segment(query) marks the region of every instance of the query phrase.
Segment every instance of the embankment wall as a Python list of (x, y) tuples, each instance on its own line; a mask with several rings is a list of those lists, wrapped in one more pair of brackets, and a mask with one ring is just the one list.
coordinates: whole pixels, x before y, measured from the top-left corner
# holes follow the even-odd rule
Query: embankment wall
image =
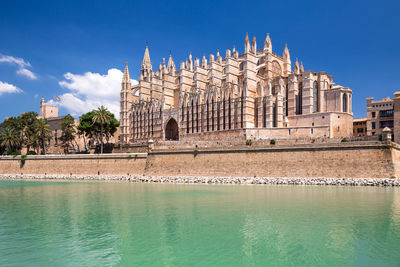
[(260, 148), (245, 147), (217, 149), (210, 148), (175, 150), (154, 150), (148, 153), (89, 155), (65, 155), (27, 156), (25, 163), (21, 164), (20, 157), (0, 157), (0, 174), (55, 174), (94, 175), (99, 173), (103, 175), (116, 175), (137, 174), (153, 176), (210, 176), (233, 177), (281, 177), (330, 178), (400, 178), (400, 147), (395, 144), (370, 143), (366, 144), (344, 143), (337, 144), (319, 144), (280, 146), (271, 146)]

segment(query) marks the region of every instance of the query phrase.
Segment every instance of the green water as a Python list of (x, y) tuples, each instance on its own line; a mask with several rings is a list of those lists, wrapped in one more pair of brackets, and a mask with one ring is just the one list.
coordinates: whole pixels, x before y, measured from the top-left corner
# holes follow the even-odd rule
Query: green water
[(400, 188), (327, 187), (309, 186), (248, 186), (192, 185), (114, 183), (60, 183), (38, 182), (0, 181), (0, 266), (209, 266), (400, 266)]

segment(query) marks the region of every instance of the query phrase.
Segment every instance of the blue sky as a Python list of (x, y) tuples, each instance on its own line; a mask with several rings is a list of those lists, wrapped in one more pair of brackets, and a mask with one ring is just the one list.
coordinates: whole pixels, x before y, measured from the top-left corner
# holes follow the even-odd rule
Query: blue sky
[(0, 12), (0, 120), (8, 116), (15, 116), (24, 111), (39, 110), (40, 97), (54, 101), (58, 95), (62, 98), (60, 114), (79, 114), (99, 104), (104, 104), (114, 111), (118, 110), (120, 76), (125, 62), (129, 62), (131, 79), (137, 79), (146, 42), (149, 46), (153, 69), (157, 69), (163, 57), (167, 58), (171, 49), (176, 65), (185, 60), (190, 51), (195, 58), (214, 53), (219, 49), (221, 53), (235, 45), (237, 50), (243, 53), (245, 33), (257, 37), (258, 46), (262, 46), (266, 33), (270, 33), (274, 52), (281, 55), (287, 42), (293, 62), (296, 57), (303, 62), (306, 70), (325, 71), (334, 76), (334, 82), (353, 89), (353, 110), (355, 119), (366, 115), (365, 98), (371, 96), (377, 98), (392, 97), (394, 92), (400, 89), (400, 20), (400, 1), (195, 1), (142, 1), (16, 1), (2, 0)]

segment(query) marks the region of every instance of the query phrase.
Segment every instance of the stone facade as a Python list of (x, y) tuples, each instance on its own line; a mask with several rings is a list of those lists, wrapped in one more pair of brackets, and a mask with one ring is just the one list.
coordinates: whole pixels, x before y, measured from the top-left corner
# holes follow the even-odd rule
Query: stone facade
[(260, 148), (235, 148), (181, 149), (154, 150), (148, 153), (132, 153), (89, 155), (53, 155), (27, 156), (24, 164), (22, 166), (20, 157), (4, 156), (0, 157), (0, 174), (47, 174), (50, 178), (54, 175), (118, 175), (136, 174), (150, 176), (235, 177), (281, 177), (304, 178), (400, 178), (400, 149), (397, 144), (389, 142), (385, 144), (378, 142), (347, 142), (349, 143), (272, 146)]
[(387, 127), (392, 130), (393, 134), (393, 138), (395, 142), (399, 142), (400, 138), (400, 92), (396, 92), (394, 98), (392, 99), (388, 97), (381, 100), (374, 101), (374, 97), (370, 97), (366, 99), (367, 103), (367, 134), (374, 136), (381, 136), (384, 128)]
[(360, 119), (354, 119), (353, 122), (353, 136), (363, 136), (367, 135), (367, 118), (362, 118)]
[[(347, 137), (352, 135), (352, 93), (351, 89), (333, 84), (333, 77), (324, 72), (305, 71), (296, 58), (293, 68), (288, 46), (286, 46), (282, 56), (273, 53), (271, 40), (268, 34), (261, 49), (257, 49), (257, 43), (254, 36), (252, 44), (246, 34), (244, 54), (240, 54), (235, 48), (226, 50), (224, 59), (218, 51), (207, 60), (204, 55), (201, 61), (190, 54), (186, 62), (181, 62), (179, 71), (170, 55), (167, 64), (164, 58), (157, 71), (153, 71), (148, 47), (146, 46), (138, 85), (132, 85), (127, 64), (125, 68), (120, 99), (120, 143), (133, 143), (150, 139), (159, 140), (224, 139), (233, 132), (240, 131), (243, 139), (256, 138), (262, 139), (310, 137)], [(249, 136), (249, 130), (255, 135)]]

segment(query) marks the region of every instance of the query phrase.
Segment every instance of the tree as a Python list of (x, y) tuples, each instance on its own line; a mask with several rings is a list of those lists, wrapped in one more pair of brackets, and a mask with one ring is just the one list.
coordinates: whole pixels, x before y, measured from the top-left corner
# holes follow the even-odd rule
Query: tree
[(39, 140), (42, 146), (43, 155), (44, 154), (46, 154), (46, 142), (50, 140), (52, 137), (52, 132), (48, 123), (43, 119), (39, 119), (35, 124), (35, 132), (34, 130), (35, 135)]
[(103, 106), (102, 106), (97, 109), (92, 119), (93, 123), (100, 123), (100, 136), (101, 148), (101, 152), (99, 153), (103, 154), (103, 147), (104, 145), (103, 140), (104, 124), (109, 124), (111, 120), (111, 117), (107, 109)]
[(21, 137), (28, 150), (28, 152), (31, 146), (36, 147), (37, 141), (37, 137), (36, 133), (37, 129), (38, 115), (36, 112), (27, 112), (23, 113), (17, 118), (18, 122), (17, 126), (15, 126), (20, 128), (14, 130), (20, 131)]
[[(101, 137), (105, 136), (107, 142), (111, 136), (112, 137), (117, 130), (119, 126), (119, 122), (118, 121), (113, 114), (103, 107), (106, 112), (110, 118), (109, 122), (101, 124), (100, 121), (93, 122), (93, 118), (99, 110), (94, 110), (82, 115), (80, 118), (80, 122), (78, 126), (78, 132), (89, 139), (97, 141), (97, 143), (101, 143)], [(85, 141), (85, 147), (86, 145), (86, 139)], [(102, 130), (103, 127), (103, 132)]]
[[(64, 151), (67, 153), (69, 150), (73, 141), (75, 141), (76, 133), (75, 124), (75, 120), (72, 116), (68, 115), (66, 115), (62, 120), (60, 125), (61, 127), (62, 133), (60, 139), (64, 148)], [(77, 143), (78, 149), (79, 147)]]
[(10, 154), (16, 150), (21, 144), (20, 136), (19, 135), (16, 131), (11, 128), (3, 128), (0, 133), (0, 136), (1, 146), (5, 147), (6, 149), (7, 154)]

